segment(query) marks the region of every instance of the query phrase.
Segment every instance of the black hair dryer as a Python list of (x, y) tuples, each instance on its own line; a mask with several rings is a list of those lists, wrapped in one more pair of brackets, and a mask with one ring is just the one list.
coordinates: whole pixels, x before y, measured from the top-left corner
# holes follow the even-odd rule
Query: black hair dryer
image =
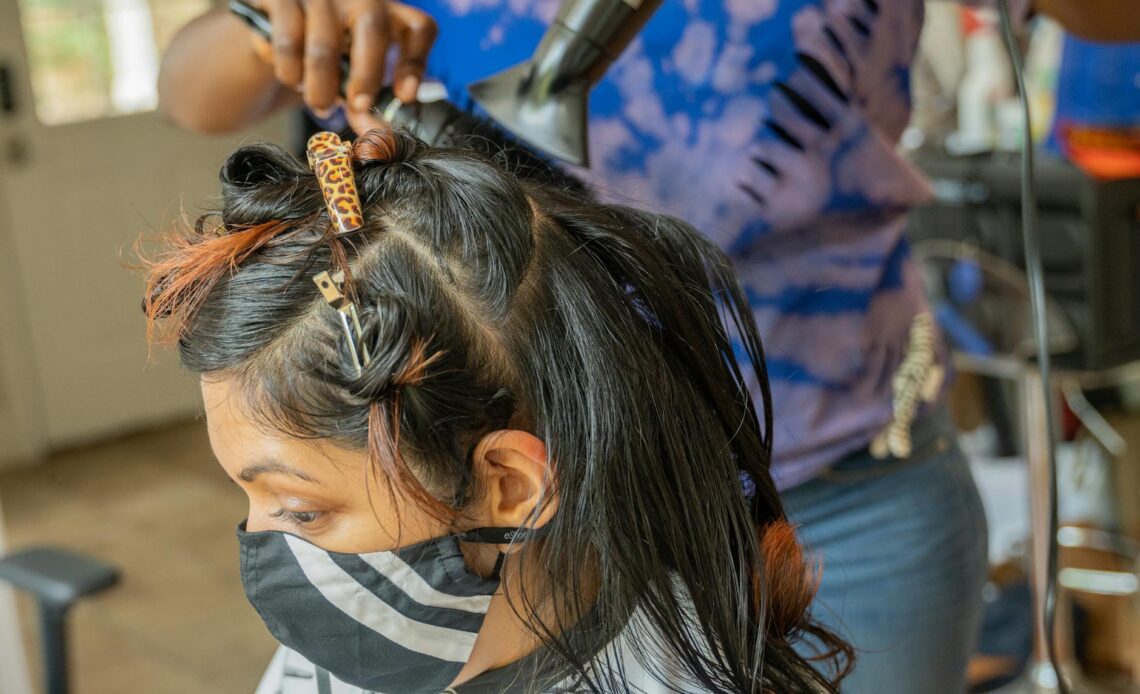
[(591, 90), (660, 6), (663, 0), (565, 0), (530, 60), (469, 86), (469, 94), (499, 124), (527, 143), (555, 157), (574, 164), (589, 166), (588, 143), (588, 98)]

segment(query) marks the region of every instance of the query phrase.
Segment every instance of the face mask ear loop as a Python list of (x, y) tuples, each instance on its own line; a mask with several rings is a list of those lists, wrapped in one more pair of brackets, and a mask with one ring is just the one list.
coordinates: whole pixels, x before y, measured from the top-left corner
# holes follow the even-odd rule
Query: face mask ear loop
[(507, 557), (507, 553), (503, 552), (499, 552), (492, 571), (491, 573), (491, 577), (496, 580), (501, 580), (501, 571)]
[(315, 675), (318, 692), (318, 694), (332, 694), (331, 679), (330, 673), (326, 670), (317, 666), (315, 670)]
[[(471, 530), (458, 534), (457, 538), (461, 541), (483, 544), (511, 545), (533, 539), (537, 539), (545, 534), (547, 528), (489, 527), (484, 527)], [(507, 553), (499, 551), (491, 576), (497, 579), (501, 577), (501, 570), (507, 557)]]

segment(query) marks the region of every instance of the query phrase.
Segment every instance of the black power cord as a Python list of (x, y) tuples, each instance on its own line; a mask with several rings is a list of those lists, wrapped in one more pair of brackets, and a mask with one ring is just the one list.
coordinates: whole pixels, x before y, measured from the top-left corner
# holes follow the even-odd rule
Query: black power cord
[(1041, 384), (1044, 391), (1044, 404), (1048, 441), (1047, 449), (1050, 471), (1047, 573), (1044, 600), (1044, 621), (1047, 656), (1057, 676), (1057, 689), (1062, 694), (1070, 694), (1070, 689), (1063, 675), (1057, 651), (1055, 628), (1057, 605), (1058, 544), (1058, 503), (1057, 466), (1055, 448), (1058, 440), (1051, 383), (1051, 358), (1049, 349), (1045, 283), (1038, 239), (1036, 178), (1033, 135), (1028, 92), (1026, 88), (1021, 50), (1017, 40), (1008, 0), (998, 0), (1002, 29), (1010, 56), (1024, 122), (1024, 132), (1022, 140), (1022, 229), (1026, 268), (1031, 300), (1031, 312), (1036, 344), (1036, 353)]

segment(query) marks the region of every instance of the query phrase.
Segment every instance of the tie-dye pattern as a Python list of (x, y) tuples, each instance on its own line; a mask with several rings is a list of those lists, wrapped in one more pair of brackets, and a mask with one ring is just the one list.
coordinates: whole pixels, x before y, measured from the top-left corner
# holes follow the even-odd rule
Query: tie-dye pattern
[[(926, 305), (903, 235), (905, 212), (928, 197), (926, 182), (895, 150), (910, 113), (909, 68), (923, 23), (923, 0), (667, 0), (591, 96), (591, 171), (586, 174), (610, 199), (677, 214), (704, 231), (730, 253), (746, 287), (768, 351), (775, 412), (776, 478), (784, 488), (807, 480), (844, 455), (867, 445), (891, 417), (891, 376), (901, 362), (912, 320)], [(440, 31), (428, 72), (445, 83), (456, 102), (468, 103), (464, 86), (527, 58), (558, 7), (558, 0), (413, 0), (439, 20)]]

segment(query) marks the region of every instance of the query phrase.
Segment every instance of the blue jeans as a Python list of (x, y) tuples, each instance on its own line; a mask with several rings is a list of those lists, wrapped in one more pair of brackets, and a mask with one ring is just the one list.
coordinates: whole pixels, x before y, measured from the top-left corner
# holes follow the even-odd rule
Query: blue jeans
[(823, 563), (823, 576), (813, 615), (855, 646), (857, 659), (853, 674), (843, 682), (842, 692), (854, 694), (963, 694), (967, 664), (976, 644), (981, 614), (981, 593), (987, 573), (985, 516), (968, 464), (957, 447), (955, 430), (944, 408), (919, 419), (914, 428), (914, 455), (908, 460), (876, 460), (866, 452), (847, 457), (820, 477), (784, 493), (784, 502), (806, 545)]

